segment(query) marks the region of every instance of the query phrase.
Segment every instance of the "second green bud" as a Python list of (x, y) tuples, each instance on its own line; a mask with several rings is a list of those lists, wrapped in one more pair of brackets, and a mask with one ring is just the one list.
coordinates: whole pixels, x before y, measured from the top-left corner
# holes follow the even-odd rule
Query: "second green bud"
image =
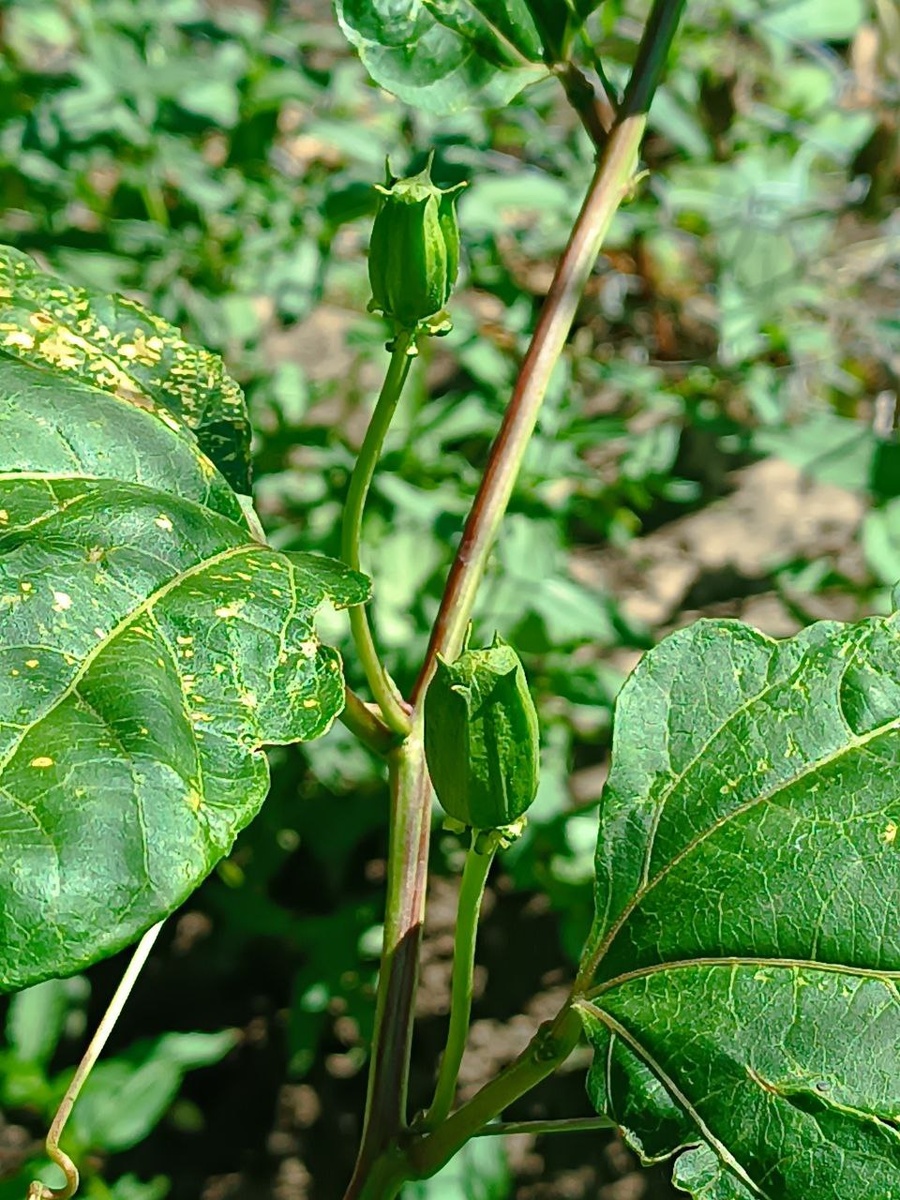
[(442, 313), (457, 277), (459, 264), (459, 234), (455, 209), (456, 198), (464, 183), (448, 189), (438, 188), (430, 178), (430, 164), (418, 175), (400, 179), (389, 179), (387, 186), (379, 187), (380, 200), (371, 235), (369, 258), (369, 275), (373, 293), (370, 309), (380, 311), (401, 329), (414, 330)]
[(502, 828), (518, 820), (532, 803), (537, 789), (539, 769), (539, 733), (537, 716), (520, 659), (514, 649), (496, 634), (489, 648), (466, 651), (452, 663), (440, 659), (426, 694), (424, 707), (426, 759), (439, 802), (451, 818), (479, 830)]

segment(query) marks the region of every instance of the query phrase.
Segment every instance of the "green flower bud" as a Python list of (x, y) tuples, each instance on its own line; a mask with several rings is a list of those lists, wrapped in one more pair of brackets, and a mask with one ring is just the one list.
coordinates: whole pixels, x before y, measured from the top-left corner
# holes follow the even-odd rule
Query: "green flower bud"
[[(430, 178), (430, 162), (419, 175), (388, 182), (386, 187), (378, 187), (381, 197), (371, 236), (369, 258), (369, 276), (374, 296), (369, 307), (394, 320), (399, 328), (411, 330), (439, 315), (447, 302), (458, 274), (460, 241), (455, 208), (456, 196), (465, 183), (446, 190), (435, 186)], [(438, 323), (435, 333), (450, 326)]]
[(536, 796), (539, 770), (539, 737), (537, 716), (520, 659), (512, 648), (496, 635), (489, 649), (467, 650), (452, 663), (440, 659), (424, 700), (426, 759), (438, 799), (450, 818), (479, 830), (507, 827), (521, 817)]

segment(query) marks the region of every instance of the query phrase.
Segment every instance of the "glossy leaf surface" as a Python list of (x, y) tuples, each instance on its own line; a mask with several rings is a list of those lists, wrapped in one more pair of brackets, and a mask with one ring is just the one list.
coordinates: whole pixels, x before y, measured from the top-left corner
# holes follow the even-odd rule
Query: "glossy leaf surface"
[(501, 3), (497, 0), (381, 0), (335, 0), (340, 25), (375, 82), (408, 103), (433, 112), (452, 112), (472, 104), (503, 105), (525, 86), (545, 75), (542, 41), (526, 0)]
[(613, 765), (602, 802), (597, 859), (597, 915), (584, 962), (595, 980), (581, 1011), (596, 1056), (588, 1088), (597, 1110), (616, 1118), (647, 1160), (695, 1145), (675, 1166), (680, 1187), (709, 1200), (799, 1200), (809, 1195), (845, 1200), (890, 1200), (900, 1196), (900, 932), (896, 917), (900, 896), (900, 617), (844, 626), (825, 622), (781, 643), (731, 621), (698, 622), (647, 654), (621, 693), (617, 708)]
[(196, 433), (199, 445), (238, 493), (250, 492), (250, 426), (244, 398), (238, 385), (227, 375), (220, 357), (185, 342), (177, 329), (132, 300), (73, 287), (40, 270), (31, 258), (7, 246), (0, 248), (0, 353), (46, 368), (54, 377), (71, 376), (141, 406), (178, 418)]
[(24, 987), (47, 976), (67, 974), (123, 946), (180, 903), (211, 869), (260, 806), (268, 790), (268, 768), (262, 745), (314, 738), (323, 732), (343, 706), (343, 684), (337, 652), (319, 644), (313, 623), (322, 604), (356, 604), (367, 598), (368, 581), (333, 561), (312, 555), (276, 553), (253, 538), (238, 498), (181, 421), (119, 395), (0, 355), (0, 990)]

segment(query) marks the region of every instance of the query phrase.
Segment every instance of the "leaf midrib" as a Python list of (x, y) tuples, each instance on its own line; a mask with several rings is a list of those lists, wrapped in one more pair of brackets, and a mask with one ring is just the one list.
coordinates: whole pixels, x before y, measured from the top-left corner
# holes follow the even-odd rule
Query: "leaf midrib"
[(737, 955), (733, 956), (722, 955), (718, 956), (699, 956), (695, 958), (662, 962), (633, 969), (600, 984), (585, 994), (585, 999), (591, 1000), (628, 983), (662, 973), (693, 969), (746, 967), (805, 970), (847, 975), (882, 983), (891, 990), (896, 1001), (900, 1004), (900, 971), (880, 971), (876, 969), (808, 959)]
[[(527, 58), (524, 54), (495, 23), (492, 19), (485, 14), (470, 0), (465, 0), (467, 9), (483, 22), (487, 28), (508, 51), (524, 65), (531, 68), (539, 67), (541, 64)], [(423, 0), (423, 5), (430, 13), (436, 23), (463, 40), (471, 46), (470, 40), (456, 28), (441, 18), (433, 7), (433, 0)]]

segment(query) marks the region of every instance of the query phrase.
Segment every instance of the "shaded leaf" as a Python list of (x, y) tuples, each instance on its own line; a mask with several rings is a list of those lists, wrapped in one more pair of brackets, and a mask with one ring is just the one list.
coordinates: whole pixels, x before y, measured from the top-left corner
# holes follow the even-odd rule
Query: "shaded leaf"
[(505, 1200), (509, 1197), (512, 1180), (503, 1137), (485, 1137), (471, 1139), (443, 1168), (430, 1178), (413, 1182), (405, 1189), (411, 1200)]
[(339, 23), (375, 82), (408, 103), (433, 112), (452, 112), (472, 104), (503, 105), (525, 86), (547, 74), (542, 62), (543, 45), (525, 0), (502, 3), (494, 0), (371, 0), (335, 0)]
[(59, 980), (48, 980), (14, 996), (10, 1003), (6, 1026), (6, 1035), (10, 1048), (20, 1060), (46, 1067), (55, 1050), (63, 1029), (70, 1002), (67, 990), (71, 985)]
[(176, 417), (196, 433), (199, 445), (238, 492), (250, 491), (250, 426), (245, 402), (239, 386), (227, 375), (220, 357), (185, 342), (176, 328), (129, 299), (74, 287), (39, 269), (31, 258), (7, 246), (0, 248), (0, 353), (46, 368), (56, 379), (67, 375), (162, 415)]
[(581, 1012), (596, 1055), (588, 1090), (598, 1110), (618, 1120), (645, 1159), (659, 1159), (692, 1144), (702, 1147), (677, 1167), (679, 1183), (708, 1200), (824, 1198), (888, 1200), (900, 1196), (900, 931), (894, 918), (900, 896), (900, 790), (896, 782), (900, 748), (900, 617), (845, 626), (821, 622), (788, 641), (776, 642), (737, 622), (699, 622), (648, 653), (622, 691), (617, 707), (613, 764), (601, 806), (596, 892), (597, 914), (584, 961), (595, 981)]

